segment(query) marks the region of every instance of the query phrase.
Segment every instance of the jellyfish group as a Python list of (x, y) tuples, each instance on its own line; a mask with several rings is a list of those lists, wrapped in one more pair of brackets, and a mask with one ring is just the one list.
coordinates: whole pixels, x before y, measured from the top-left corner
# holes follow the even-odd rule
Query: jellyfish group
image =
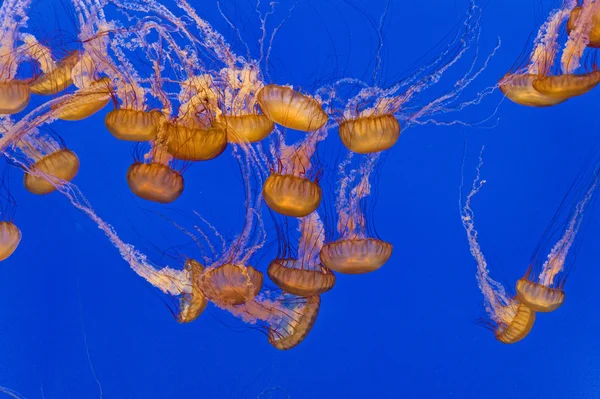
[[(187, 0), (177, 0), (167, 5), (157, 0), (71, 0), (78, 32), (73, 48), (58, 50), (33, 35), (27, 25), (31, 0), (6, 0), (0, 7), (0, 23), (7, 28), (0, 31), (0, 147), (11, 168), (19, 170), (26, 190), (35, 195), (61, 195), (99, 227), (133, 271), (172, 300), (171, 310), (177, 322), (187, 324), (199, 319), (209, 306), (231, 314), (245, 326), (264, 332), (272, 346), (285, 351), (301, 343), (309, 334), (328, 295), (334, 295), (336, 284), (345, 284), (370, 272), (385, 276), (386, 270), (396, 268), (393, 237), (379, 237), (371, 210), (384, 158), (400, 144), (401, 134), (421, 126), (469, 125), (462, 114), (494, 92), (495, 86), (470, 95), (467, 90), (476, 82), (497, 49), (481, 62), (479, 48), (481, 9), (475, 0), (470, 1), (457, 35), (442, 45), (440, 51), (401, 80), (384, 83), (375, 78), (382, 65), (377, 65), (372, 81), (346, 75), (311, 86), (273, 79), (268, 72), (272, 41), (260, 39), (256, 55), (233, 46)], [(188, 239), (194, 244), (169, 254), (171, 266), (139, 250), (139, 243), (124, 242), (116, 229), (93, 209), (92, 202), (76, 184), (87, 176), (78, 169), (84, 162), (51, 127), (58, 119), (76, 128), (81, 119), (104, 117), (103, 131), (113, 140), (130, 143), (136, 151), (127, 169), (115, 171), (139, 203), (163, 210), (178, 208), (183, 220), (162, 216), (168, 227), (160, 233)], [(595, 63), (587, 63), (586, 53), (600, 47), (600, 8), (595, 1), (565, 1), (542, 26), (529, 59), (504, 76), (496, 86), (512, 101), (527, 106), (551, 106), (587, 92), (600, 82)], [(566, 227), (545, 260), (534, 257), (512, 296), (491, 275), (477, 240), (471, 201), (484, 184), (479, 175), (461, 206), (461, 217), (477, 267), (477, 278), (491, 326), (499, 342), (516, 343), (530, 332), (537, 313), (554, 311), (563, 304), (568, 258), (586, 208), (597, 188), (597, 173), (573, 206)], [(219, 210), (186, 209), (181, 198), (194, 198), (187, 171), (200, 163), (213, 165), (216, 158), (230, 158), (239, 169), (241, 179), (226, 184), (240, 184), (245, 195), (238, 205), (244, 220), (228, 235), (214, 225)], [(2, 185), (4, 202), (0, 224), (0, 262), (12, 256), (23, 236), (16, 224), (17, 208), (9, 187)], [(264, 33), (272, 13), (257, 13)], [(33, 65), (35, 73), (25, 76), (23, 64)], [(276, 255), (266, 244), (277, 240)], [(556, 58), (563, 38), (562, 58)], [(32, 97), (42, 105), (29, 106)], [(558, 32), (567, 23), (566, 36)], [(459, 75), (447, 80), (448, 71)]]

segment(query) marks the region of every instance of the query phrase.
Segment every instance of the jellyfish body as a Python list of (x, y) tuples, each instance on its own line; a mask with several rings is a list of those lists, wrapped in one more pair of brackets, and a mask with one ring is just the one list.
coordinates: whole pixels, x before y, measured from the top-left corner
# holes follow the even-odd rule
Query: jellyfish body
[(278, 124), (288, 128), (308, 132), (316, 131), (326, 124), (328, 117), (321, 105), (316, 99), (298, 92), (289, 87), (273, 85), (268, 85), (263, 87), (257, 96), (257, 99), (262, 111), (269, 119)]
[(220, 126), (212, 126), (207, 128), (174, 123), (167, 123), (166, 142), (168, 152), (175, 158), (188, 161), (204, 161), (213, 159), (222, 154), (227, 146), (227, 135), (224, 129)]
[(600, 71), (592, 71), (592, 72), (581, 74), (566, 74), (551, 76), (547, 76), (534, 80), (532, 84), (534, 89), (542, 95), (551, 98), (563, 100), (582, 95), (590, 91), (600, 83)]
[(183, 176), (168, 165), (160, 163), (143, 163), (137, 162), (129, 167), (127, 174), (127, 181), (130, 188), (134, 194), (141, 198), (151, 201), (161, 203), (170, 203), (176, 200), (182, 193), (184, 189), (184, 181)]
[(566, 101), (568, 97), (563, 98), (550, 96), (541, 93), (534, 88), (533, 83), (539, 79), (539, 76), (531, 74), (509, 74), (502, 79), (499, 83), (499, 86), (502, 92), (512, 101), (520, 105), (535, 107), (547, 107), (556, 105)]
[(56, 107), (57, 113), (57, 117), (62, 120), (73, 121), (78, 121), (89, 117), (101, 110), (109, 103), (111, 99), (110, 90), (111, 80), (106, 77), (92, 83), (90, 87), (79, 91), (69, 98), (63, 103)]
[(303, 217), (309, 215), (317, 209), (322, 199), (322, 190), (318, 184), (306, 178), (289, 175), (271, 174), (265, 181), (263, 188), (263, 194), (266, 204), (275, 211), (283, 215), (295, 217)]
[(289, 309), (278, 320), (271, 322), (268, 328), (268, 337), (269, 343), (279, 350), (288, 350), (297, 346), (307, 337), (315, 323), (320, 309), (320, 297), (316, 295), (306, 299), (306, 301), (297, 301), (297, 304), (292, 301), (287, 306)]
[[(593, 24), (591, 29), (589, 33), (589, 41), (587, 46), (593, 48), (600, 48), (600, 15), (597, 13), (593, 15), (592, 20)], [(577, 23), (583, 7), (578, 7), (573, 8), (570, 14), (567, 24), (567, 34), (569, 34), (576, 29)]]
[(320, 256), (321, 260), (326, 267), (337, 272), (347, 274), (362, 274), (371, 272), (376, 270), (383, 266), (389, 259), (392, 253), (392, 244), (373, 238), (351, 238), (339, 240), (326, 244), (321, 251)]
[(388, 114), (384, 115), (360, 117), (361, 118), (345, 120), (339, 124), (339, 133), (342, 143), (351, 151), (362, 154), (365, 154), (383, 151), (392, 147), (398, 140), (400, 133), (400, 124), (394, 115)]
[(250, 266), (227, 263), (216, 267), (205, 270), (200, 279), (201, 286), (204, 293), (211, 301), (225, 306), (240, 305), (253, 299), (260, 292), (263, 282), (263, 274)]
[(188, 274), (190, 283), (188, 289), (180, 294), (179, 311), (176, 316), (177, 321), (180, 323), (188, 323), (197, 319), (204, 311), (208, 303), (208, 300), (201, 290), (198, 281), (204, 268), (200, 263), (190, 258), (185, 264), (184, 269)]
[(335, 276), (327, 267), (323, 266), (319, 258), (319, 254), (324, 242), (324, 226), (317, 212), (313, 212), (309, 216), (299, 219), (299, 228), (300, 234), (295, 257), (284, 257), (291, 252), (286, 247), (291, 244), (283, 242), (283, 251), (279, 250), (278, 257), (270, 263), (267, 271), (270, 279), (280, 288), (284, 291), (302, 297), (308, 297), (321, 294), (330, 290), (335, 285)]
[(72, 70), (78, 61), (79, 57), (79, 52), (73, 52), (57, 63), (57, 64), (54, 68), (42, 74), (34, 79), (29, 85), (29, 87), (32, 93), (40, 95), (54, 95), (68, 88), (73, 83), (72, 76)]
[(522, 278), (517, 281), (516, 289), (518, 300), (535, 312), (551, 312), (559, 308), (564, 303), (565, 297), (565, 293), (560, 289), (547, 287), (541, 284)]
[(2, 221), (0, 224), (0, 261), (5, 260), (12, 255), (18, 246), (22, 238), (22, 234), (20, 230), (13, 222), (9, 221)]
[(73, 151), (66, 149), (61, 149), (44, 156), (30, 167), (29, 171), (24, 174), (24, 185), (26, 189), (32, 193), (40, 195), (48, 194), (56, 190), (56, 185), (61, 185), (60, 180), (70, 181), (76, 176), (79, 169), (79, 159)]
[(141, 142), (154, 140), (158, 134), (159, 126), (165, 119), (162, 113), (158, 111), (139, 111), (131, 109), (116, 109), (109, 112), (105, 118), (105, 124), (110, 133), (119, 140)]
[(222, 115), (217, 119), (217, 123), (224, 126), (227, 134), (227, 141), (230, 143), (235, 143), (237, 144), (247, 142), (253, 143), (261, 141), (269, 135), (274, 130), (274, 123), (266, 115), (258, 114), (249, 114), (245, 115)]
[(15, 114), (25, 109), (30, 99), (30, 91), (29, 86), (25, 82), (17, 80), (11, 80), (13, 81), (0, 82), (0, 114), (6, 114), (8, 115)]
[(535, 321), (535, 311), (534, 311), (526, 305), (518, 302), (519, 301), (513, 301), (502, 310), (502, 318), (497, 322), (497, 326), (495, 332), (495, 338), (499, 341), (506, 344), (516, 343), (526, 337), (530, 332)]

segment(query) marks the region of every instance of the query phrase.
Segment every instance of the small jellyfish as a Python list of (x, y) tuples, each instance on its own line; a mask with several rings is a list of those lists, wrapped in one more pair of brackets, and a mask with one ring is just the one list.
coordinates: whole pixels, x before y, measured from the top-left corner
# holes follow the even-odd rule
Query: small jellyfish
[(352, 156), (351, 152), (346, 161), (339, 165), (340, 180), (338, 186), (335, 207), (338, 220), (337, 227), (338, 238), (324, 245), (320, 254), (320, 259), (327, 268), (340, 273), (349, 274), (360, 274), (372, 272), (382, 267), (390, 259), (392, 252), (392, 244), (373, 237), (369, 237), (366, 214), (362, 203), (371, 193), (370, 177), (376, 165), (378, 154), (372, 154), (363, 161), (359, 168), (348, 173), (346, 169), (350, 164)]
[[(566, 264), (568, 254), (575, 241), (576, 236), (583, 220), (585, 207), (592, 199), (596, 192), (599, 174), (598, 169), (587, 190), (583, 191), (583, 198), (576, 203), (571, 210), (568, 224), (564, 228), (562, 236), (546, 256), (544, 261), (540, 248), (556, 234), (560, 229), (551, 223), (534, 254), (532, 261), (524, 277), (518, 280), (516, 286), (517, 296), (520, 301), (536, 312), (551, 312), (559, 308), (565, 300), (564, 286), (568, 275)], [(572, 200), (567, 193), (556, 215), (562, 211), (563, 205)]]
[(144, 155), (143, 159), (137, 159), (130, 167), (127, 173), (127, 182), (132, 192), (139, 197), (151, 201), (164, 204), (173, 202), (181, 195), (184, 189), (184, 179), (181, 172), (174, 168), (172, 156), (168, 152), (164, 143), (165, 129), (165, 122), (159, 125), (156, 139), (152, 141), (150, 150)]
[(19, 228), (11, 221), (0, 221), (0, 261), (5, 260), (12, 255), (18, 246), (22, 238), (22, 234)]
[(189, 275), (189, 286), (180, 294), (179, 310), (175, 317), (179, 323), (189, 323), (197, 319), (204, 311), (208, 303), (208, 300), (200, 288), (199, 284), (199, 280), (204, 268), (200, 263), (192, 259), (188, 259), (184, 266), (184, 271)]
[(72, 70), (78, 61), (79, 59), (79, 54), (77, 51), (73, 51), (51, 68), (39, 76), (29, 83), (29, 87), (32, 93), (40, 95), (53, 95), (65, 90), (72, 85), (73, 81), (71, 75)]
[(276, 296), (272, 293), (268, 292), (256, 299), (239, 306), (231, 307), (226, 309), (249, 324), (259, 324), (260, 329), (265, 333), (271, 345), (280, 350), (288, 350), (297, 346), (308, 336), (316, 321), (320, 308), (320, 297), (316, 295), (311, 297), (303, 298), (284, 293)]
[(260, 292), (263, 282), (263, 274), (259, 271), (250, 266), (226, 263), (212, 268), (206, 268), (200, 277), (200, 285), (203, 292), (211, 302), (224, 307), (234, 305), (239, 305), (251, 300)]
[[(589, 41), (587, 44), (588, 47), (595, 48), (600, 48), (600, 14), (595, 13), (592, 18), (592, 27), (589, 33)], [(567, 24), (567, 34), (569, 34), (576, 29), (582, 10), (582, 6), (577, 6), (571, 10)]]
[(312, 132), (321, 128), (326, 124), (328, 117), (318, 100), (312, 97), (296, 91), (290, 87), (274, 85), (268, 85), (263, 87), (257, 95), (257, 100), (263, 113), (271, 120), (276, 123), (288, 128), (308, 132)]
[(490, 277), (487, 262), (477, 240), (478, 234), (474, 224), (474, 214), (471, 207), (472, 198), (479, 192), (486, 182), (479, 177), (482, 164), (481, 158), (477, 169), (477, 173), (470, 191), (463, 205), (462, 196), (462, 183), (459, 204), (462, 223), (467, 235), (470, 251), (477, 263), (477, 281), (484, 298), (484, 306), (489, 319), (483, 321), (483, 325), (493, 331), (496, 339), (501, 342), (507, 344), (515, 343), (526, 337), (532, 329), (535, 319), (535, 311), (520, 302), (518, 298), (511, 298), (501, 284)]
[(160, 111), (141, 111), (123, 108), (110, 111), (105, 118), (105, 124), (110, 133), (119, 140), (139, 142), (150, 141), (155, 139), (158, 133), (159, 127), (164, 121), (165, 117)]
[(54, 192), (58, 186), (62, 185), (64, 181), (71, 181), (78, 173), (80, 164), (77, 155), (72, 151), (66, 148), (61, 140), (56, 140), (49, 135), (38, 134), (29, 136), (16, 142), (16, 147), (25, 155), (28, 160), (32, 160), (31, 164), (26, 168), (23, 181), (26, 189), (32, 193), (39, 195), (44, 195)]
[(173, 121), (166, 123), (166, 143), (169, 153), (175, 158), (187, 161), (204, 161), (214, 159), (223, 153), (227, 146), (227, 134), (224, 126), (213, 123), (213, 117), (212, 113), (215, 108), (214, 91), (207, 89), (212, 83), (212, 78), (208, 75), (201, 76), (188, 79), (182, 86), (181, 93), (179, 97), (181, 104), (178, 117)]
[(269, 264), (267, 272), (270, 279), (283, 291), (302, 297), (308, 297), (321, 294), (330, 290), (335, 285), (335, 275), (326, 267), (322, 265), (319, 256), (324, 240), (324, 226), (317, 212), (313, 213), (299, 220), (299, 226), (300, 236), (295, 256), (291, 256), (291, 251), (288, 243), (283, 243), (284, 248), (280, 252), (277, 258)]
[(60, 104), (55, 106), (57, 117), (62, 120), (73, 121), (78, 121), (89, 117), (101, 110), (110, 102), (111, 98), (112, 83), (109, 78), (105, 77), (91, 83), (89, 87), (80, 90)]
[(362, 154), (373, 153), (386, 150), (392, 147), (397, 141), (400, 135), (400, 125), (394, 114), (385, 114), (383, 115), (366, 116), (353, 119), (346, 119), (341, 122), (339, 126), (339, 133), (342, 143), (351, 151)]

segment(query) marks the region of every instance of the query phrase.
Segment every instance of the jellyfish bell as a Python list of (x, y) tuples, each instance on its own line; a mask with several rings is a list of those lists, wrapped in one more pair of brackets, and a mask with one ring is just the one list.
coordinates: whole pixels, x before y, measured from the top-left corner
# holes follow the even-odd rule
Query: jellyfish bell
[(347, 119), (341, 122), (339, 126), (339, 135), (342, 142), (349, 150), (357, 153), (364, 154), (373, 153), (386, 150), (392, 147), (397, 141), (400, 135), (400, 124), (394, 115), (389, 114), (361, 117), (354, 119)]
[(195, 320), (203, 313), (206, 308), (208, 301), (198, 284), (200, 276), (204, 270), (204, 267), (198, 262), (192, 259), (188, 259), (184, 265), (184, 269), (188, 274), (190, 283), (187, 291), (181, 294), (179, 304), (179, 311), (176, 315), (176, 320), (180, 323), (189, 323)]
[(223, 126), (217, 124), (208, 127), (193, 125), (195, 124), (169, 122), (166, 126), (166, 143), (168, 152), (175, 158), (187, 161), (204, 161), (214, 159), (223, 153), (227, 146), (227, 134)]
[(200, 278), (200, 282), (202, 290), (209, 300), (223, 306), (240, 305), (255, 298), (262, 288), (263, 280), (263, 274), (259, 271), (250, 266), (238, 264), (227, 263), (213, 268), (205, 269)]
[(182, 193), (184, 189), (184, 180), (181, 174), (168, 165), (156, 162), (148, 163), (135, 162), (130, 167), (127, 173), (127, 182), (132, 192), (139, 197), (151, 201), (161, 203), (170, 203), (176, 200)]
[(105, 118), (105, 124), (110, 133), (119, 140), (140, 142), (153, 140), (157, 136), (159, 127), (165, 120), (164, 115), (159, 111), (154, 110), (150, 111), (141, 111), (130, 109), (116, 109), (109, 112)]
[(362, 274), (372, 272), (382, 267), (389, 259), (392, 253), (392, 244), (386, 242), (375, 238), (349, 238), (347, 239), (342, 239), (326, 244), (322, 249), (320, 253), (320, 259), (326, 267), (334, 271), (345, 274)]
[(63, 103), (52, 106), (57, 112), (57, 117), (62, 120), (73, 121), (78, 121), (89, 117), (101, 110), (111, 101), (111, 80), (107, 76), (97, 81), (93, 82), (89, 88), (82, 89), (74, 94)]
[[(592, 22), (593, 24), (590, 32), (589, 33), (589, 41), (587, 46), (593, 48), (600, 48), (600, 15), (596, 14), (592, 16)], [(571, 12), (567, 24), (567, 34), (569, 35), (575, 30), (577, 22), (582, 10), (581, 6), (576, 6)]]
[(51, 70), (42, 74), (29, 83), (29, 87), (32, 93), (40, 95), (54, 95), (68, 88), (73, 83), (72, 76), (72, 70), (77, 63), (79, 58), (79, 52), (73, 51), (68, 55), (57, 63), (57, 65)]
[(12, 255), (18, 246), (22, 238), (22, 234), (20, 230), (13, 222), (9, 221), (2, 221), (0, 224), (0, 261), (5, 260)]
[(272, 174), (265, 180), (263, 187), (263, 193), (264, 199), (269, 208), (282, 215), (296, 217), (303, 217), (309, 215), (317, 209), (322, 199), (322, 190), (318, 184), (306, 178), (292, 175)]
[(301, 131), (310, 132), (315, 131), (324, 126), (328, 119), (327, 115), (318, 101), (312, 97), (300, 93), (289, 87), (274, 85), (265, 85), (257, 95), (257, 100), (263, 113), (272, 121), (285, 127)]
[(302, 267), (302, 262), (295, 259), (276, 259), (269, 264), (267, 271), (269, 278), (281, 289), (286, 292), (302, 297), (308, 297), (321, 294), (330, 290), (335, 284), (335, 276), (328, 268), (321, 266), (317, 269), (307, 269)]
[[(303, 300), (291, 299), (282, 301), (286, 309), (281, 317), (274, 317), (272, 321), (267, 328), (268, 340), (271, 345), (280, 350), (288, 350), (293, 348), (300, 344), (308, 335), (312, 329), (319, 313), (320, 305), (320, 297), (316, 295)], [(273, 313), (277, 316), (277, 311)]]
[(513, 300), (514, 301), (506, 306), (502, 319), (497, 323), (497, 327), (494, 333), (497, 340), (503, 343), (508, 344), (516, 343), (526, 337), (530, 332), (535, 321), (535, 312), (526, 305), (517, 301)]
[(56, 186), (60, 183), (59, 179), (70, 181), (77, 175), (80, 166), (79, 159), (73, 151), (63, 148), (44, 156), (33, 164), (24, 175), (24, 185), (27, 190), (34, 194), (43, 195), (48, 194), (56, 190)]
[(227, 142), (236, 144), (248, 142), (252, 143), (261, 141), (267, 137), (274, 129), (274, 123), (266, 115), (260, 114), (247, 114), (243, 115), (220, 115), (217, 119), (217, 123), (225, 128), (227, 135)]
[(509, 74), (500, 80), (499, 86), (504, 95), (514, 102), (520, 105), (535, 107), (547, 107), (556, 105), (565, 101), (570, 97), (554, 97), (543, 94), (534, 88), (533, 83), (541, 78), (537, 75), (531, 74)]
[(538, 283), (522, 278), (517, 281), (516, 289), (518, 300), (529, 308), (536, 312), (551, 312), (559, 308), (564, 303), (565, 297), (565, 292), (561, 289), (548, 287)]
[(532, 83), (533, 88), (540, 94), (549, 98), (553, 98), (562, 100), (582, 95), (588, 92), (597, 86), (600, 81), (600, 71), (593, 71), (582, 74), (566, 74), (545, 76), (534, 80)]
[(17, 80), (0, 82), (0, 115), (5, 114), (9, 115), (18, 113), (24, 109), (25, 109), (29, 102), (30, 98), (30, 90), (28, 85), (26, 82)]

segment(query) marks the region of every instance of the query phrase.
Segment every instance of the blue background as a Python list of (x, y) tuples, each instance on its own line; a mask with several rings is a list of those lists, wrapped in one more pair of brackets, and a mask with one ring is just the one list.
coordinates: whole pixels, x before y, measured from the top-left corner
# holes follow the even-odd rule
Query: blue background
[[(273, 349), (262, 335), (242, 328), (212, 306), (196, 323), (177, 325), (163, 302), (164, 297), (132, 272), (99, 230), (57, 193), (40, 198), (22, 189), (20, 171), (11, 171), (11, 191), (19, 203), (15, 219), (24, 237), (16, 253), (0, 266), (0, 383), (29, 398), (76, 399), (101, 397), (87, 355), (101, 384), (104, 398), (448, 398), (596, 398), (600, 396), (600, 319), (596, 310), (600, 301), (597, 211), (586, 215), (588, 226), (575, 268), (566, 285), (567, 299), (561, 310), (539, 316), (529, 337), (510, 347), (496, 342), (492, 333), (474, 323), (483, 314), (482, 297), (475, 280), (476, 265), (469, 252), (458, 209), (461, 159), (466, 136), (468, 148), (465, 167), (467, 182), (473, 177), (481, 144), (486, 145), (483, 175), (489, 182), (474, 202), (480, 239), (494, 277), (511, 287), (526, 270), (532, 250), (595, 143), (600, 121), (597, 110), (600, 92), (595, 91), (552, 108), (534, 110), (503, 101), (491, 129), (425, 126), (407, 130), (389, 154), (380, 173), (374, 220), (380, 236), (394, 244), (394, 256), (379, 272), (360, 276), (338, 276), (336, 288), (322, 297), (321, 313), (311, 334), (299, 347), (285, 353)], [(300, 0), (274, 41), (273, 80), (310, 88), (339, 76), (371, 75), (378, 36), (362, 14), (344, 1)], [(123, 237), (161, 260), (160, 251), (171, 245), (144, 210), (152, 207), (130, 195), (124, 176), (132, 158), (132, 145), (115, 140), (104, 128), (103, 119), (109, 108), (79, 123), (57, 122), (51, 126), (81, 158), (81, 171), (75, 180), (103, 218), (114, 224)], [(384, 71), (389, 80), (408, 71), (455, 26), (468, 6), (467, 0), (393, 1), (385, 28)], [(243, 215), (242, 185), (229, 149), (220, 159), (192, 167), (186, 174), (186, 191), (173, 209), (197, 210), (230, 236), (238, 231)], [(553, 5), (534, 0), (495, 0), (486, 4), (483, 18), (482, 53), (489, 53), (500, 36), (503, 47), (476, 84), (477, 91), (493, 84), (510, 68), (527, 43), (528, 36)], [(59, 3), (41, 0), (33, 6), (31, 23), (50, 36), (54, 29), (72, 24)], [(247, 2), (238, 1), (239, 9), (230, 4), (223, 7), (252, 46), (258, 35), (258, 21)], [(191, 1), (201, 15), (230, 38), (234, 38), (211, 0)], [(461, 119), (476, 121), (488, 115), (502, 99), (498, 92), (483, 106), (460, 114)], [(376, 22), (386, 6), (385, 0), (353, 2)], [(283, 17), (293, 3), (282, 0), (274, 21)], [(442, 84), (449, 88), (460, 74), (453, 73)], [(267, 256), (255, 266), (264, 271), (269, 261)]]

